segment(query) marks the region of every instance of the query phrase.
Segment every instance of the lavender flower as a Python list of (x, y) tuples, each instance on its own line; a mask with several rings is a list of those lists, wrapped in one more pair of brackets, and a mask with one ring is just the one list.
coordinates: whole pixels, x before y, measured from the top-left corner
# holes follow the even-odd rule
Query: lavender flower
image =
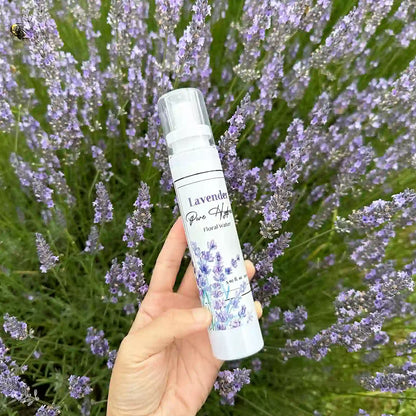
[[(109, 67), (104, 76), (113, 88), (108, 91), (119, 91), (121, 94), (107, 94), (109, 99), (117, 109), (120, 116), (123, 112), (121, 105), (127, 97), (126, 93), (128, 90), (124, 88), (123, 77), (123, 69), (130, 68), (137, 68), (136, 62), (140, 63), (143, 57), (147, 55), (148, 49), (151, 45), (150, 37), (148, 35), (148, 30), (147, 21), (149, 14), (149, 4), (146, 2), (140, 2), (116, 0), (111, 3), (107, 19), (108, 23), (111, 27), (112, 40), (106, 45), (109, 52), (110, 63)], [(110, 117), (107, 121), (107, 128), (112, 137), (118, 130), (119, 119), (111, 110)]]
[(138, 196), (134, 204), (135, 209), (131, 217), (126, 220), (126, 226), (122, 241), (127, 241), (127, 246), (130, 248), (138, 246), (139, 242), (144, 240), (144, 230), (151, 227), (151, 209), (153, 206), (150, 202), (150, 194), (148, 185), (142, 181), (138, 191)]
[(113, 174), (110, 169), (111, 169), (112, 165), (106, 160), (103, 149), (97, 146), (91, 146), (92, 158), (93, 156), (94, 161), (94, 165), (101, 178), (104, 182), (109, 182), (109, 181), (113, 175)]
[(361, 234), (365, 233), (364, 238), (356, 240), (352, 243), (353, 251), (351, 255), (352, 260), (359, 266), (369, 268), (383, 260), (385, 256), (385, 251), (389, 242), (396, 234), (395, 229), (413, 224), (414, 213), (416, 213), (416, 194), (412, 191), (408, 189), (403, 192), (392, 196), (392, 201), (378, 200), (358, 211), (352, 213), (348, 220), (339, 218), (336, 223), (338, 230), (343, 233), (349, 233), (354, 230), (358, 231)]
[[(0, 92), (0, 131), (7, 132), (11, 132), (14, 120), (14, 117), (10, 107), (9, 103), (6, 102), (4, 98), (4, 92)], [(2, 65), (6, 65), (6, 61), (2, 59), (1, 61)]]
[(94, 223), (96, 224), (98, 223), (103, 224), (106, 222), (110, 222), (113, 218), (113, 207), (111, 202), (107, 191), (103, 183), (100, 182), (96, 184), (97, 199), (93, 202), (94, 212)]
[(239, 137), (245, 128), (248, 118), (253, 115), (254, 107), (250, 99), (250, 95), (248, 92), (241, 101), (233, 115), (228, 121), (229, 127), (219, 140), (218, 148), (221, 161), (223, 166), (225, 178), (227, 182), (227, 186), (230, 191), (230, 197), (238, 204), (246, 206), (248, 202), (255, 205), (254, 201), (257, 197), (260, 168), (256, 167), (250, 168), (250, 159), (245, 159), (241, 160), (238, 156), (236, 151)]
[(240, 391), (243, 386), (250, 383), (250, 376), (251, 370), (243, 368), (241, 369), (237, 368), (232, 371), (227, 370), (221, 371), (218, 374), (217, 379), (214, 384), (214, 389), (219, 391), (221, 399), (222, 404), (234, 405), (235, 399), (235, 395)]
[(111, 350), (110, 352), (108, 340), (104, 336), (104, 330), (98, 330), (90, 326), (87, 331), (87, 335), (85, 339), (86, 342), (90, 347), (91, 352), (95, 355), (102, 357), (107, 357), (107, 366), (110, 370), (113, 368), (117, 353), (117, 350)]
[(84, 416), (90, 416), (91, 412), (91, 409), (92, 405), (90, 397), (86, 396), (82, 402), (81, 409), (81, 415)]
[(256, 274), (252, 282), (253, 296), (262, 303), (263, 307), (270, 305), (271, 299), (279, 294), (280, 290), (280, 279), (274, 275), (274, 270), (273, 265), (275, 260), (279, 257), (283, 255), (284, 251), (289, 245), (291, 237), (291, 233), (284, 233), (267, 244), (267, 247), (258, 252), (251, 255), (254, 264), (256, 269)]
[(50, 248), (45, 239), (41, 233), (36, 233), (36, 243), (39, 260), (41, 264), (40, 269), (42, 273), (46, 273), (46, 272), (54, 267), (59, 260), (59, 256), (55, 256), (52, 252)]
[(248, 92), (243, 98), (237, 107), (232, 117), (228, 120), (229, 126), (226, 132), (220, 138), (218, 147), (219, 149), (220, 157), (224, 157), (230, 152), (232, 147), (236, 145), (239, 136), (246, 126), (246, 122), (249, 115), (251, 107), (250, 95)]
[(37, 171), (33, 171), (30, 167), (28, 163), (24, 162), (22, 158), (12, 153), (10, 157), (11, 166), (13, 166), (22, 186), (31, 188), (37, 201), (44, 203), (49, 208), (55, 207), (52, 197), (54, 191), (48, 185), (48, 176), (42, 168)]
[(0, 360), (0, 391), (4, 396), (9, 398), (14, 399), (29, 406), (34, 402), (35, 398), (30, 393), (30, 389), (26, 383), (20, 377), (19, 373), (24, 371), (26, 369), (18, 367), (14, 361), (10, 361), (10, 357), (5, 357)]
[(266, 31), (270, 28), (271, 22), (271, 12), (269, 2), (262, 2), (259, 4), (253, 1), (247, 1), (244, 7), (244, 12), (240, 28), (240, 35), (244, 41), (243, 45), (244, 45), (243, 53), (239, 56), (239, 63), (233, 69), (236, 74), (242, 78), (244, 82), (249, 82), (258, 77), (258, 73), (255, 65), (260, 55), (261, 47), (260, 47), (266, 36)]
[(96, 330), (94, 327), (89, 327), (87, 331), (87, 335), (85, 341), (90, 347), (92, 353), (99, 356), (104, 357), (108, 355), (109, 351), (109, 347), (108, 340), (104, 336), (104, 331), (100, 330)]
[(205, 18), (211, 14), (211, 7), (206, 0), (197, 0), (192, 7), (193, 15), (190, 23), (185, 30), (178, 42), (177, 52), (175, 61), (176, 73), (176, 77), (180, 77), (182, 73), (189, 74), (191, 65), (197, 58), (205, 42), (205, 38), (200, 34), (204, 32)]
[(33, 337), (33, 329), (28, 330), (27, 324), (22, 321), (18, 321), (17, 318), (6, 313), (3, 317), (4, 321), (3, 327), (5, 332), (9, 334), (13, 339), (24, 340), (29, 337)]
[(395, 342), (396, 356), (401, 356), (406, 354), (408, 355), (412, 354), (414, 348), (416, 348), (416, 336), (416, 332), (410, 332), (407, 337), (406, 340), (399, 342)]
[[(415, 208), (416, 194), (413, 190), (407, 189), (405, 191), (392, 196), (392, 201), (385, 201), (380, 199), (372, 202), (370, 205), (363, 208), (352, 213), (347, 220), (340, 218), (338, 220), (338, 227), (341, 232), (346, 232), (348, 233), (355, 229), (359, 231), (370, 231), (386, 223), (403, 226), (411, 224), (411, 218), (409, 216)], [(402, 216), (397, 217), (394, 222), (394, 217), (402, 211)]]
[[(360, 0), (358, 6), (353, 8), (350, 13), (339, 21), (323, 45), (313, 54), (311, 59), (314, 64), (322, 66), (332, 59), (346, 58), (349, 55), (358, 54), (363, 51), (367, 41), (374, 32), (382, 20), (389, 12), (394, 2), (387, 0), (376, 4), (367, 0)], [(361, 27), (365, 28), (364, 32)]]
[(183, 5), (183, 0), (156, 0), (156, 7), (157, 17), (156, 19), (160, 29), (162, 36), (167, 36), (174, 33), (173, 32), (180, 19), (180, 12)]
[(267, 316), (266, 315), (262, 321), (262, 326), (264, 334), (267, 335), (269, 334), (269, 327), (274, 323), (280, 320), (281, 316), (281, 308), (279, 307), (273, 307), (269, 309)]
[(376, 390), (384, 392), (394, 392), (392, 393), (402, 392), (407, 389), (412, 388), (416, 385), (416, 378), (415, 373), (416, 367), (411, 358), (402, 365), (398, 366), (391, 364), (385, 368), (384, 372), (377, 372), (375, 376), (362, 376), (360, 380), (363, 386), (368, 390)]
[[(303, 124), (301, 120), (295, 119), (288, 129), (288, 134), (285, 143), (290, 144), (289, 154), (285, 156), (286, 158), (286, 167), (283, 169), (278, 169), (273, 175), (269, 175), (268, 180), (270, 185), (270, 189), (273, 193), (264, 205), (263, 210), (263, 215), (264, 219), (261, 223), (261, 232), (264, 237), (271, 238), (281, 229), (282, 223), (288, 220), (290, 215), (290, 205), (291, 201), (294, 196), (293, 189), (300, 175), (302, 163), (308, 160), (308, 155), (310, 143), (309, 137), (305, 134)], [(283, 153), (283, 145), (277, 150), (277, 154)]]
[(114, 303), (118, 301), (118, 298), (124, 296), (128, 293), (133, 293), (137, 295), (139, 302), (147, 292), (148, 286), (144, 279), (144, 276), (142, 268), (143, 264), (140, 258), (127, 254), (125, 259), (120, 266), (115, 258), (112, 262), (112, 266), (105, 276), (105, 280), (109, 287), (110, 292), (112, 296), (110, 300)]
[(276, 52), (267, 56), (270, 56), (264, 64), (258, 84), (258, 88), (260, 92), (260, 97), (254, 101), (253, 105), (255, 109), (253, 117), (255, 121), (255, 125), (254, 130), (249, 137), (249, 140), (252, 145), (257, 145), (260, 139), (261, 133), (265, 123), (264, 119), (266, 112), (271, 110), (273, 105), (273, 100), (279, 95), (277, 87), (284, 75), (283, 70), (283, 66), (284, 62), (283, 55), (278, 52)]
[(36, 416), (58, 416), (61, 412), (60, 413), (59, 407), (55, 407), (48, 405), (42, 405), (37, 411), (35, 415)]
[(295, 331), (300, 331), (304, 329), (305, 325), (304, 323), (308, 315), (305, 307), (299, 305), (295, 310), (291, 311), (283, 311), (283, 324), (281, 328), (284, 332), (291, 333)]
[(60, 51), (63, 44), (56, 26), (56, 22), (51, 16), (47, 7), (39, 7), (38, 1), (30, 0), (23, 5), (22, 22), (30, 40), (27, 44), (28, 54), (26, 61), (33, 69), (36, 74), (44, 78), (50, 100), (47, 110), (51, 128), (53, 132), (54, 144), (58, 149), (70, 149), (75, 152), (69, 155), (75, 159), (78, 155), (80, 142), (84, 136), (77, 118), (77, 109), (78, 99), (82, 94), (84, 86), (80, 75), (75, 66), (76, 62), (71, 54)]
[(254, 358), (251, 363), (253, 367), (253, 371), (255, 372), (259, 372), (261, 370), (262, 364), (261, 360), (258, 358)]
[(373, 311), (378, 310), (386, 314), (389, 313), (392, 315), (405, 306), (403, 298), (406, 294), (413, 291), (414, 285), (411, 273), (405, 270), (399, 271), (392, 269), (392, 266), (387, 264), (379, 266), (368, 273), (367, 278), (374, 278), (374, 284), (370, 285), (367, 291), (362, 291), (350, 290), (347, 292), (341, 292), (335, 301), (335, 305), (340, 322), (345, 322), (350, 320), (366, 311)]
[(115, 361), (117, 354), (117, 350), (111, 350), (108, 355), (107, 367), (110, 369), (112, 369), (114, 366)]
[(127, 315), (131, 315), (136, 313), (136, 309), (134, 304), (130, 303), (123, 307), (123, 309), (126, 314)]
[(80, 376), (72, 375), (68, 378), (69, 386), (70, 396), (77, 399), (83, 398), (85, 396), (91, 393), (92, 389), (89, 385), (90, 380), (89, 377), (84, 376)]
[[(278, 276), (268, 276), (268, 277), (255, 280), (252, 284), (253, 295), (261, 304), (265, 306), (269, 306), (272, 298), (276, 296), (280, 293), (281, 282)], [(262, 285), (258, 284), (262, 281)]]
[[(407, 293), (413, 290), (414, 285), (412, 277), (416, 270), (416, 260), (397, 272), (390, 263), (382, 263), (368, 273), (375, 282), (368, 292), (359, 292), (352, 290), (347, 294), (341, 293), (335, 304), (339, 318), (335, 324), (315, 335), (312, 339), (308, 338), (301, 340), (287, 340), (286, 344), (282, 351), (286, 359), (292, 356), (304, 356), (311, 359), (320, 360), (329, 352), (330, 346), (336, 344), (344, 346), (349, 352), (361, 350), (375, 334), (379, 333), (385, 320), (402, 315), (403, 311), (407, 311), (405, 299)], [(355, 318), (354, 322), (349, 324)]]
[(309, 82), (311, 68), (319, 68), (331, 79), (335, 78), (325, 67), (334, 60), (339, 61), (349, 61), (363, 52), (369, 39), (383, 19), (389, 12), (393, 4), (393, 0), (387, 0), (375, 3), (370, 0), (360, 0), (357, 6), (352, 9), (349, 13), (338, 21), (330, 34), (320, 46), (308, 57), (303, 60), (298, 62), (293, 68), (293, 72), (288, 76), (285, 85), (287, 89), (285, 96), (289, 103), (293, 104), (294, 100), (302, 96)]
[(84, 252), (88, 252), (93, 254), (104, 249), (104, 246), (100, 243), (99, 238), (99, 231), (97, 225), (92, 225), (90, 233), (86, 242)]
[(8, 349), (1, 338), (0, 339), (0, 359), (4, 359), (5, 355), (8, 350)]

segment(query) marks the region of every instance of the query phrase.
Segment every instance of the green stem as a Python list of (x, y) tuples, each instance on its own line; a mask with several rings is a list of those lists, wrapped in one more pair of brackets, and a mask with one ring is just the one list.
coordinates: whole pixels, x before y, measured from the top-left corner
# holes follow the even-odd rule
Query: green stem
[(267, 351), (267, 349), (271, 349), (280, 350), (281, 347), (274, 346), (270, 345), (264, 345), (264, 351)]
[(332, 232), (334, 230), (330, 229), (332, 230), (323, 231), (325, 232), (319, 234), (296, 245), (288, 248), (286, 251), (287, 252), (304, 245), (318, 238), (319, 238), (324, 235)]
[(92, 400), (91, 403), (93, 405), (102, 404), (107, 403), (107, 399), (103, 400), (97, 401)]
[(237, 78), (237, 76), (234, 76), (234, 77), (231, 83), (230, 84), (229, 88), (226, 95), (230, 95), (231, 92), (232, 94), (232, 90), (236, 82)]
[(251, 228), (252, 221), (250, 219), (249, 225), (247, 226), (242, 226), (245, 225), (244, 219), (240, 225), (240, 228), (244, 229), (244, 230), (240, 237), (239, 237), (241, 242), (243, 242), (246, 235)]
[(54, 276), (58, 282), (62, 289), (63, 295), (63, 296), (69, 305), (71, 303), (69, 298), (67, 294), (66, 288), (63, 282), (59, 276), (59, 275), (54, 268), (53, 270), (52, 268), (52, 272)]
[(242, 396), (239, 394), (235, 395), (240, 398), (249, 404), (254, 408), (264, 414), (268, 416), (275, 416), (258, 406), (254, 403), (243, 396)]
[(69, 393), (68, 391), (60, 401), (58, 404), (58, 407), (62, 407), (62, 405), (69, 394)]
[(118, 175), (114, 173), (113, 175), (115, 179), (116, 179), (125, 186), (127, 186), (127, 182), (121, 177)]
[[(289, 284), (285, 287), (290, 289), (291, 287), (295, 286), (297, 282), (298, 282), (305, 276), (309, 273), (311, 269), (307, 269), (306, 271), (297, 277), (289, 283)], [(296, 291), (298, 291), (298, 288), (296, 288)]]
[(265, 239), (264, 237), (261, 237), (253, 247), (253, 251), (255, 251)]
[(38, 343), (45, 344), (51, 344), (55, 345), (56, 348), (59, 347), (59, 349), (66, 349), (72, 351), (79, 352), (80, 350), (80, 348), (76, 346), (71, 346), (64, 344), (58, 344), (54, 341), (50, 341), (40, 338), (35, 337), (33, 338), (38, 340)]
[(344, 394), (338, 393), (334, 393), (332, 394), (341, 397), (359, 396), (367, 398), (385, 399), (404, 400), (416, 400), (416, 397), (408, 397), (398, 396), (400, 397), (390, 396), (380, 395), (361, 393), (342, 393)]
[(91, 195), (94, 187), (99, 176), (99, 172), (97, 172), (94, 178), (88, 193), (88, 200), (91, 200)]
[(40, 340), (38, 339), (35, 346), (27, 357), (21, 365), (22, 366), (24, 366), (26, 363), (31, 357), (37, 348), (39, 344)]

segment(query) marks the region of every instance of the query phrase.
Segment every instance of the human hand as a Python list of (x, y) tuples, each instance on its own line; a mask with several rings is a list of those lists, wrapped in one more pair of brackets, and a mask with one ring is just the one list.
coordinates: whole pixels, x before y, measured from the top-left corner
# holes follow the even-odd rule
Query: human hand
[[(155, 264), (149, 288), (128, 334), (123, 340), (118, 351), (110, 382), (106, 416), (124, 416), (163, 415), (176, 416), (195, 415), (202, 406), (211, 390), (223, 361), (213, 356), (207, 330), (212, 318), (210, 311), (202, 307), (192, 265), (189, 265), (177, 292), (173, 292), (174, 285), (187, 244), (182, 221), (180, 216), (170, 231)], [(249, 280), (254, 276), (255, 268), (247, 259), (245, 263)], [(258, 318), (262, 313), (261, 304), (255, 301)]]

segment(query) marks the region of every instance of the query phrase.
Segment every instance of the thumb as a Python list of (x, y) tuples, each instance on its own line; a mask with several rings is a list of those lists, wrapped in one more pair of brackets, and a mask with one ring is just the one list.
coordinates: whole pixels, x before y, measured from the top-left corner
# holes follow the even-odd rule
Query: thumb
[(208, 327), (213, 317), (207, 308), (201, 307), (190, 309), (170, 309), (165, 312), (145, 326), (134, 332), (130, 332), (122, 342), (128, 341), (131, 360), (137, 363), (145, 360), (151, 356), (160, 352), (172, 343), (175, 339), (180, 339)]

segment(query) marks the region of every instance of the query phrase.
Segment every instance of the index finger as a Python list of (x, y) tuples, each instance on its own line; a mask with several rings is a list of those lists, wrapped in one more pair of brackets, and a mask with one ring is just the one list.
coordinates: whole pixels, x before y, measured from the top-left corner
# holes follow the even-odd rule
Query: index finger
[(182, 219), (183, 218), (179, 217), (178, 218), (172, 227), (157, 258), (149, 286), (149, 291), (172, 291), (187, 244)]

